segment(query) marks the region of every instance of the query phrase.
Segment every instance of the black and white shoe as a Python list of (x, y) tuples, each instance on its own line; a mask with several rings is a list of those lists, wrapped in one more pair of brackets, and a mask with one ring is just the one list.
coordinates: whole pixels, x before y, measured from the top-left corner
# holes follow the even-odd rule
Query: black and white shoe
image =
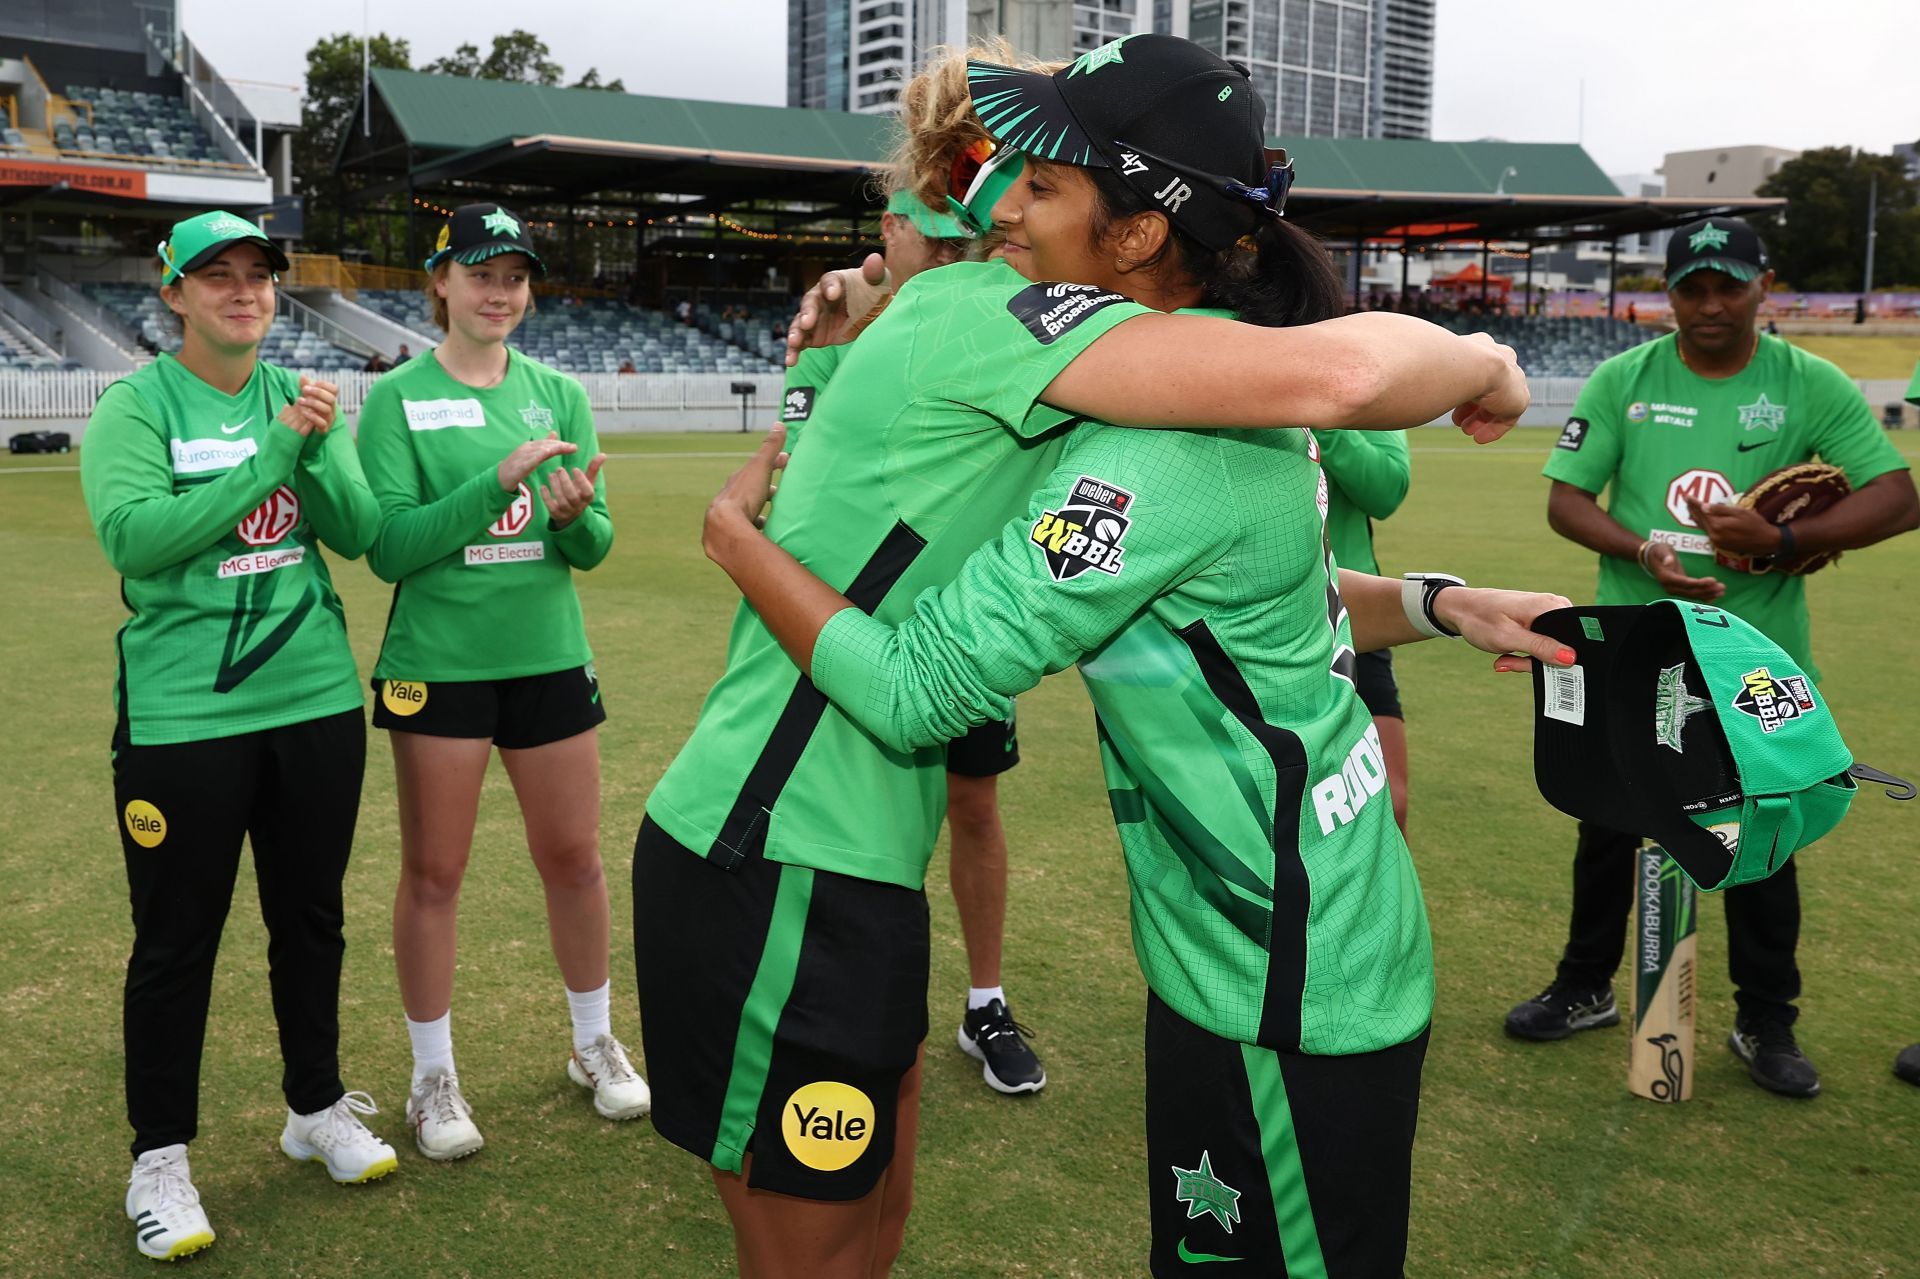
[(960, 1049), (983, 1064), (983, 1077), (988, 1086), (1001, 1093), (1010, 1095), (1037, 1092), (1046, 1084), (1044, 1068), (1026, 1041), (1034, 1032), (1014, 1021), (1005, 1002), (996, 998), (982, 1008), (967, 1010), (958, 1032), (957, 1042)]
[(1619, 1024), (1620, 1015), (1611, 985), (1576, 987), (1556, 979), (1544, 992), (1512, 1008), (1505, 1019), (1505, 1028), (1512, 1036), (1535, 1041), (1551, 1041), (1567, 1038), (1576, 1032)]
[(1731, 1051), (1747, 1064), (1751, 1079), (1763, 1088), (1780, 1095), (1799, 1098), (1812, 1098), (1820, 1093), (1820, 1082), (1817, 1070), (1798, 1048), (1791, 1026), (1782, 1021), (1766, 1019), (1743, 1020), (1730, 1033), (1728, 1044)]
[(1920, 1044), (1913, 1044), (1902, 1050), (1895, 1059), (1893, 1070), (1896, 1076), (1911, 1084), (1920, 1085)]

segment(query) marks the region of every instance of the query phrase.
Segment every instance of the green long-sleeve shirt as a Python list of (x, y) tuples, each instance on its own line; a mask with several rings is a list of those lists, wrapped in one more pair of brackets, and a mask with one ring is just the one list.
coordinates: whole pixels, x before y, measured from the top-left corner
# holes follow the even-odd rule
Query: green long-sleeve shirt
[[(495, 387), (473, 389), (448, 375), (430, 350), (376, 381), (366, 397), (359, 423), (359, 449), (380, 513), (379, 533), (367, 555), (376, 575), (397, 585), (375, 676), (384, 679), (452, 681), (503, 679), (570, 669), (593, 660), (570, 570), (595, 568), (610, 551), (614, 534), (601, 479), (589, 507), (563, 528), (554, 529), (539, 487), (557, 466), (584, 468), (599, 448), (585, 389), (572, 378), (510, 349), (507, 373)], [(577, 446), (577, 452), (548, 461), (513, 493), (501, 490), (496, 468), (515, 446), (553, 431)]]
[(1373, 545), (1371, 521), (1388, 519), (1406, 498), (1411, 478), (1410, 452), (1405, 431), (1317, 431), (1322, 465), (1329, 482), (1328, 537), (1338, 565), (1376, 576), (1380, 571)]
[(378, 524), (378, 512), (350, 438), (341, 426), (304, 438), (275, 418), (298, 394), (297, 374), (262, 362), (237, 395), (226, 396), (167, 354), (107, 389), (96, 404), (80, 452), (86, 503), (108, 561), (123, 577), (122, 594), (132, 615), (120, 630), (116, 702), (133, 744), (165, 744), (240, 734), (357, 708), (364, 703), (337, 598), (319, 544), (351, 559), (367, 550)]

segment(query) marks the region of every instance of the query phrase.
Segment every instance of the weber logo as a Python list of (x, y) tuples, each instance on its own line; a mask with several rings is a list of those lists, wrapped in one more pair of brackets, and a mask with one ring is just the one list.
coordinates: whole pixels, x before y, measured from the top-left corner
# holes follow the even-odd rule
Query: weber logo
[(1008, 311), (1023, 323), (1039, 342), (1048, 346), (1096, 312), (1110, 305), (1128, 300), (1122, 295), (1091, 285), (1063, 283), (1037, 283), (1023, 290), (1008, 301)]
[(805, 421), (809, 419), (817, 393), (816, 388), (809, 386), (788, 388), (784, 395), (782, 414), (782, 421), (787, 422)]
[(258, 443), (252, 438), (228, 439), (210, 439), (191, 440), (175, 439), (171, 441), (172, 464), (175, 475), (198, 474), (231, 469), (257, 454)]
[(474, 398), (417, 401), (403, 400), (403, 411), (410, 430), (417, 431), (437, 430), (451, 427), (466, 428), (480, 428), (487, 424), (482, 404)]

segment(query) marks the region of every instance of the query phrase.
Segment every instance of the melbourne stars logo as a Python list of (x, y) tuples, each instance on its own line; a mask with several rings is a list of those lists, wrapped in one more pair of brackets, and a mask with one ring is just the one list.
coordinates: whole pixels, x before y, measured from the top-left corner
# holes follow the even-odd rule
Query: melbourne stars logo
[(1198, 1167), (1191, 1170), (1171, 1166), (1177, 1180), (1175, 1199), (1187, 1206), (1189, 1220), (1211, 1214), (1229, 1235), (1241, 1218), (1238, 1201), (1242, 1194), (1214, 1176), (1210, 1166), (1210, 1152), (1203, 1151)]
[(520, 225), (512, 215), (503, 210), (497, 208), (482, 218), (484, 228), (489, 232), (505, 235), (516, 240), (520, 238)]
[(1783, 427), (1788, 405), (1774, 405), (1763, 391), (1755, 403), (1738, 407), (1737, 411), (1741, 428), (1750, 431), (1760, 426), (1777, 433)]
[(553, 414), (550, 409), (538, 405), (530, 400), (529, 406), (518, 410), (525, 423), (530, 429), (552, 429), (554, 422)]
[(1710, 705), (1708, 700), (1692, 695), (1685, 687), (1684, 664), (1676, 664), (1661, 671), (1657, 679), (1655, 711), (1655, 728), (1657, 740), (1677, 753), (1684, 753), (1683, 734), (1687, 719)]
[(1124, 36), (1093, 49), (1076, 60), (1069, 72), (1069, 77), (1084, 73), (1090, 74), (1111, 63), (1123, 63), (1122, 45), (1133, 36)]
[(1730, 236), (1728, 231), (1709, 222), (1703, 228), (1690, 236), (1688, 242), (1691, 250), (1698, 252), (1708, 249), (1722, 249), (1728, 244)]

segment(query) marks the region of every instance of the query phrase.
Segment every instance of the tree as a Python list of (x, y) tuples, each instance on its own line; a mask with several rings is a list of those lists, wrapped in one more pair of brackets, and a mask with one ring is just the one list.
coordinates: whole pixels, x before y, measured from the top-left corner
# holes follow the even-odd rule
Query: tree
[(1757, 190), (1760, 196), (1785, 198), (1785, 208), (1757, 215), (1752, 220), (1766, 239), (1778, 277), (1790, 287), (1804, 291), (1856, 291), (1861, 287), (1866, 257), (1869, 190), (1873, 187), (1876, 211), (1875, 280), (1879, 282), (1920, 279), (1920, 193), (1898, 158), (1840, 147), (1813, 149), (1786, 163)]
[(563, 75), (562, 67), (549, 59), (549, 47), (533, 33), (518, 29), (493, 38), (491, 52), (483, 60), (474, 44), (460, 44), (453, 55), (437, 59), (422, 68), (425, 72), (483, 79), (533, 83), (551, 86), (559, 85)]
[[(362, 37), (341, 33), (318, 40), (308, 51), (306, 85), (300, 134), (294, 140), (293, 165), (297, 186), (305, 201), (306, 243), (324, 251), (337, 251), (336, 230), (338, 194), (334, 177), (334, 164), (342, 138), (349, 128), (358, 126), (363, 70)], [(410, 68), (409, 42), (382, 34), (372, 37), (367, 51), (373, 68)]]

